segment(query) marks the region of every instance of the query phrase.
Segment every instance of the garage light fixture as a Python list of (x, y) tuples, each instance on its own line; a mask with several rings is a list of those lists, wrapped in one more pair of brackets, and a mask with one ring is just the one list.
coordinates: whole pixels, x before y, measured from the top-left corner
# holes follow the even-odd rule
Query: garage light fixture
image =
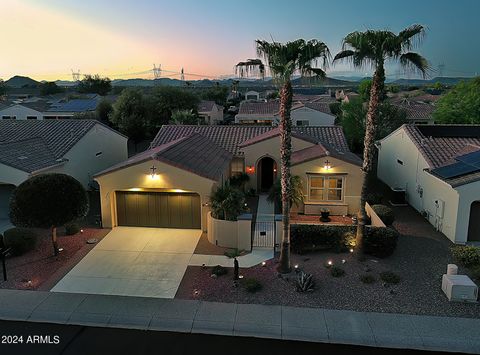
[(151, 171), (150, 176), (152, 180), (157, 178), (157, 176), (156, 172), (157, 168), (153, 165), (150, 169)]
[(324, 169), (326, 170), (330, 170), (331, 168), (331, 162), (330, 164), (329, 160), (326, 160), (324, 164)]

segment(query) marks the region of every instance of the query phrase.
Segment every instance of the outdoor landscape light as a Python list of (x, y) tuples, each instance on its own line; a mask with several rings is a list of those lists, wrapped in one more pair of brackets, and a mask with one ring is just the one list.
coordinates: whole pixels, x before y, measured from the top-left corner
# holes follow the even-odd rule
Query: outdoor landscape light
[(326, 170), (330, 170), (331, 168), (331, 162), (330, 164), (329, 160), (326, 160), (324, 164), (324, 169)]
[(239, 275), (238, 277), (239, 279), (243, 279), (244, 276), (243, 275)]
[(349, 251), (351, 252), (349, 253), (353, 253), (354, 251), (354, 249), (352, 247)]
[(295, 264), (294, 267), (296, 269), (298, 269), (299, 265), (297, 264)]
[(328, 266), (332, 266), (333, 264), (334, 263), (330, 260), (327, 262)]
[(85, 231), (82, 229), (81, 228), (80, 233), (83, 233)]
[(344, 259), (342, 259), (342, 264), (345, 264), (346, 262), (346, 260)]
[(266, 266), (266, 262), (264, 260), (262, 263), (263, 268), (264, 267)]

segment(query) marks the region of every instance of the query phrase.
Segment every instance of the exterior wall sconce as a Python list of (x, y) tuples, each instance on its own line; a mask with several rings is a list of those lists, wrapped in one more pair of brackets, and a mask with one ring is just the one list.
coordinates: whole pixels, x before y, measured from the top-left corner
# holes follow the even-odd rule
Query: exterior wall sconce
[(329, 160), (326, 160), (324, 164), (324, 169), (326, 170), (330, 170), (331, 168), (331, 162), (330, 164)]
[(150, 176), (152, 180), (156, 179), (157, 177), (156, 170), (158, 169), (153, 165), (150, 169), (151, 171)]
[(246, 166), (246, 173), (249, 174), (254, 174), (255, 172), (255, 167), (253, 166)]

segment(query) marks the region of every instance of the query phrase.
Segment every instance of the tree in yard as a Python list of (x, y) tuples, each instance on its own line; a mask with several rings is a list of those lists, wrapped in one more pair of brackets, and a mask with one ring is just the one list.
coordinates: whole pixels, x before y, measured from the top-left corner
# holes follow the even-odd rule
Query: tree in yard
[(69, 175), (61, 174), (44, 174), (31, 177), (16, 188), (13, 193), (10, 202), (10, 219), (15, 226), (25, 227), (50, 228), (53, 247), (54, 251), (54, 255), (58, 255), (59, 251), (57, 240), (57, 227), (73, 221), (87, 215), (89, 208), (89, 202), (87, 194), (81, 183)]
[(7, 88), (3, 79), (0, 79), (0, 96), (2, 96), (6, 94), (7, 92)]
[[(294, 205), (298, 207), (303, 202), (304, 198), (303, 185), (300, 176), (293, 175), (295, 176), (291, 176), (291, 180), (290, 185), (291, 186), (289, 200), (290, 208)], [(281, 195), (281, 185), (280, 180), (276, 180), (272, 186), (269, 192), (267, 199), (270, 202), (275, 203), (279, 206), (282, 206)]]
[(105, 123), (109, 122), (109, 118), (110, 116), (113, 112), (113, 106), (111, 102), (104, 98), (98, 103), (96, 110), (96, 114), (99, 120)]
[(172, 113), (171, 119), (171, 123), (178, 125), (195, 125), (199, 124), (200, 120), (200, 119), (191, 109), (189, 110), (177, 110)]
[[(274, 81), (280, 88), (280, 112), (281, 162), (281, 186), (283, 231), (278, 271), (282, 273), (287, 273), (291, 271), (290, 258), (290, 206), (289, 199), (291, 195), (291, 185), (290, 162), (292, 150), (291, 141), (291, 130), (292, 124), (290, 115), (292, 104), (292, 76), (298, 73), (302, 76), (312, 76), (324, 79), (326, 75), (324, 70), (331, 55), (325, 43), (315, 40), (306, 41), (301, 39), (285, 43), (269, 42), (262, 40), (256, 40), (257, 55), (265, 60), (265, 64), (259, 59), (250, 59), (244, 62), (239, 62), (236, 66), (236, 72), (241, 76), (245, 76), (252, 72), (258, 72), (263, 77), (267, 68)], [(319, 60), (322, 68), (315, 67)]]
[(436, 123), (451, 124), (480, 124), (480, 77), (477, 77), (467, 82), (463, 81), (455, 86), (440, 99), (436, 104), (436, 108), (433, 114)]
[(97, 73), (96, 75), (85, 75), (84, 79), (80, 81), (77, 88), (78, 92), (83, 93), (93, 93), (98, 94), (104, 96), (111, 91), (112, 87), (110, 79), (106, 77), (104, 78), (100, 77)]
[(113, 107), (113, 113), (109, 116), (112, 123), (121, 132), (126, 135), (136, 143), (147, 137), (147, 131), (148, 127), (146, 119), (147, 112), (145, 100), (141, 91), (137, 89), (128, 88), (122, 91), (122, 93), (114, 104)]
[(212, 216), (217, 219), (223, 220), (236, 221), (238, 216), (244, 211), (245, 207), (245, 198), (243, 192), (237, 188), (227, 183), (222, 186), (217, 187), (210, 196), (211, 204)]
[(372, 67), (374, 71), (366, 116), (363, 161), (362, 169), (365, 175), (362, 186), (361, 201), (356, 238), (357, 250), (362, 250), (363, 237), (365, 232), (365, 223), (366, 219), (365, 204), (369, 179), (373, 170), (374, 144), (377, 128), (378, 112), (381, 99), (384, 92), (385, 74), (384, 64), (387, 60), (396, 61), (404, 68), (416, 70), (425, 76), (428, 69), (428, 63), (426, 59), (417, 53), (411, 51), (420, 41), (425, 33), (425, 28), (420, 25), (413, 25), (396, 34), (386, 30), (367, 30), (363, 32), (352, 32), (343, 39), (343, 49), (334, 57), (334, 62), (342, 60), (349, 60), (356, 68)]
[(57, 85), (55, 82), (45, 82), (40, 84), (40, 94), (41, 96), (52, 95), (58, 93), (64, 92), (64, 89), (58, 86)]
[(223, 86), (215, 85), (202, 92), (201, 96), (203, 100), (215, 101), (216, 104), (223, 106), (227, 105), (226, 104), (227, 99), (229, 90), (227, 86)]

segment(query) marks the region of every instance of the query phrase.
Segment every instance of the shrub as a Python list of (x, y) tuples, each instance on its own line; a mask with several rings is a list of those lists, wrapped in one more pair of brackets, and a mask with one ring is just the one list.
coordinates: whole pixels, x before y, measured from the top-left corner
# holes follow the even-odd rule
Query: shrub
[(314, 285), (313, 275), (305, 272), (301, 271), (296, 280), (295, 284), (295, 288), (297, 292), (312, 292), (314, 289), (315, 283)]
[(231, 186), (239, 188), (243, 190), (244, 187), (248, 182), (250, 178), (248, 174), (244, 173), (241, 173), (230, 177), (229, 180)]
[(217, 266), (212, 267), (212, 271), (211, 273), (217, 276), (221, 276), (226, 274), (228, 273), (228, 269), (220, 265), (215, 265)]
[(365, 284), (371, 284), (375, 282), (376, 280), (376, 278), (371, 274), (364, 274), (360, 276), (360, 281)]
[(247, 292), (254, 293), (262, 289), (262, 285), (257, 279), (253, 278), (248, 278), (244, 280), (244, 286)]
[(477, 280), (478, 281), (480, 281), (480, 265), (476, 265), (470, 268), (470, 273), (471, 277)]
[(395, 218), (393, 210), (389, 207), (385, 205), (379, 204), (375, 204), (371, 206), (373, 210), (378, 216), (386, 225), (390, 225), (394, 222)]
[(240, 249), (234, 248), (236, 249), (231, 249), (224, 252), (224, 255), (228, 257), (229, 258), (234, 258), (239, 256), (242, 255), (242, 251), (238, 250)]
[(79, 231), (80, 233), (80, 228), (78, 224), (76, 223), (69, 223), (65, 225), (65, 231), (66, 235), (73, 235), (78, 233)]
[(396, 247), (399, 235), (398, 232), (390, 228), (380, 227), (371, 227), (367, 229), (364, 239), (363, 251), (367, 254), (382, 258), (392, 255)]
[(302, 254), (314, 251), (325, 250), (333, 250), (337, 252), (343, 252), (347, 251), (355, 245), (355, 239), (354, 226), (345, 226), (339, 225), (335, 226), (331, 225), (291, 225), (291, 245), (292, 249), (295, 253)]
[(366, 201), (371, 205), (378, 205), (382, 203), (382, 201), (383, 195), (379, 192), (369, 192), (368, 194), (367, 192)]
[(480, 248), (472, 246), (454, 246), (450, 249), (455, 260), (462, 265), (466, 267), (477, 266), (475, 265), (480, 265)]
[(388, 271), (380, 273), (380, 279), (384, 282), (388, 284), (398, 284), (401, 280), (400, 276), (399, 275), (395, 273), (390, 271)]
[(243, 193), (239, 189), (234, 187), (229, 184), (225, 184), (225, 185), (217, 187), (213, 192), (211, 196), (211, 203), (212, 217), (218, 219), (223, 220), (236, 221), (238, 216), (244, 211), (245, 205), (245, 199)]
[(330, 270), (331, 275), (334, 277), (340, 277), (344, 275), (345, 273), (344, 269), (341, 269), (343, 268), (337, 266), (333, 266)]
[(12, 247), (12, 254), (17, 256), (25, 253), (34, 249), (37, 243), (37, 237), (36, 233), (29, 229), (25, 228), (12, 228), (4, 231), (4, 243), (6, 247)]

